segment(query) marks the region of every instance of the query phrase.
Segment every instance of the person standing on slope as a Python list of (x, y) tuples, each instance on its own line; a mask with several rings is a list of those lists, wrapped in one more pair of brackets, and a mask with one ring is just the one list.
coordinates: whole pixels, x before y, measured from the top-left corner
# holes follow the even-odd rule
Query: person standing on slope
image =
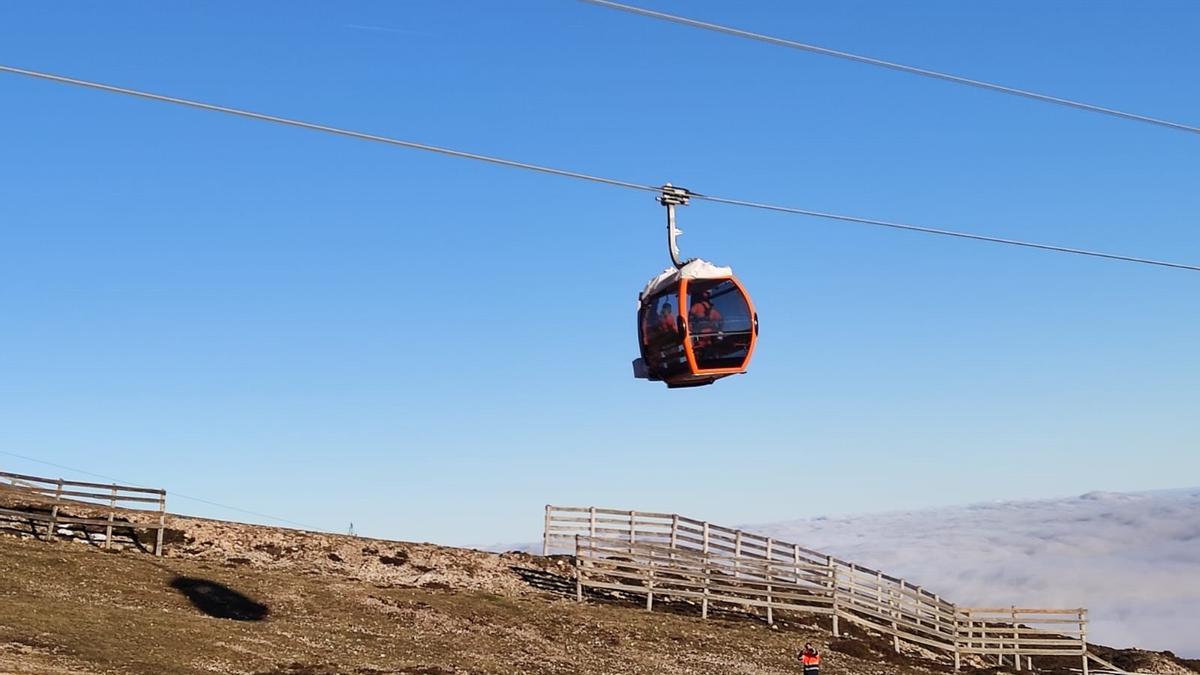
[(803, 649), (797, 655), (802, 665), (804, 675), (819, 675), (819, 671), (821, 658), (820, 655), (811, 643), (806, 643)]

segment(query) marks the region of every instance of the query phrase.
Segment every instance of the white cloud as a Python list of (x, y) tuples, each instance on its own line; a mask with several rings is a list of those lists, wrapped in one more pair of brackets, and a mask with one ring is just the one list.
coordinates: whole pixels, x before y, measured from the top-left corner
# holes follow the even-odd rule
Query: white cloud
[(1071, 499), (994, 503), (906, 512), (810, 519), (742, 527), (905, 577), (961, 605), (1088, 607), (1090, 639), (1109, 645), (1173, 651), (1183, 656), (1200, 657), (1200, 488), (1139, 493), (1091, 493)]

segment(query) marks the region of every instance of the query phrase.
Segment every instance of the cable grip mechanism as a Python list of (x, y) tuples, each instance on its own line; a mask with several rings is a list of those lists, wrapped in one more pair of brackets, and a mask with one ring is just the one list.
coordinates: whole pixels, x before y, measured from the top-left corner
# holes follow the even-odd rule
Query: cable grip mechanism
[(676, 187), (669, 183), (660, 187), (660, 193), (656, 200), (667, 209), (667, 228), (669, 252), (672, 262), (677, 269), (682, 268), (686, 262), (681, 260), (677, 239), (683, 232), (676, 227), (675, 212), (675, 206), (686, 206), (691, 196), (690, 192), (686, 188)]

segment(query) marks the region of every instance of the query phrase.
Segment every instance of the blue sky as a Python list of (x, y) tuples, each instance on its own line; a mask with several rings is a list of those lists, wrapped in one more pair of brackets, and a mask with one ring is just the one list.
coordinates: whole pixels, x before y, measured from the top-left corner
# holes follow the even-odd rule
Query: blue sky
[[(0, 449), (335, 530), (461, 545), (530, 538), (545, 503), (610, 505), (739, 522), (1200, 483), (1198, 274), (1029, 251), (697, 203), (680, 212), (683, 252), (733, 266), (756, 298), (763, 332), (750, 374), (699, 390), (673, 391), (631, 378), (637, 290), (667, 264), (660, 209), (651, 196), (2, 75), (0, 79), (0, 313)], [(1197, 138), (1179, 133), (669, 25), (563, 0), (506, 3), (374, 2), (175, 5), (10, 3), (0, 10), (0, 62), (646, 183), (673, 182), (701, 192), (1197, 263), (1200, 256)], [(1200, 8), (1190, 2), (932, 3), (702, 1), (648, 5), (782, 36), (1197, 124)], [(2, 467), (56, 476), (61, 470), (2, 455)], [(172, 510), (221, 517), (239, 515), (177, 498)]]

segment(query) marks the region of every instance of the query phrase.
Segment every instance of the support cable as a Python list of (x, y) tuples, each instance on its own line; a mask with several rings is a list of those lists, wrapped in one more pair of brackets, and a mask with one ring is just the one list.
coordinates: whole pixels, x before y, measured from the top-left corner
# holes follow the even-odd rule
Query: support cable
[[(196, 502), (240, 513), (270, 520), (300, 528), (300, 529), (315, 532), (328, 532), (326, 530), (283, 518), (220, 503), (205, 499), (167, 490), (168, 496)], [(136, 484), (136, 481), (128, 481), (114, 477), (27, 456), (6, 451), (0, 450), (0, 454), (40, 464), (74, 472), (79, 474), (125, 484)]]
[(710, 31), (861, 63), (1026, 98), (1192, 133), (1200, 134), (1200, 127), (1176, 122), (1027, 90), (884, 60), (759, 33), (607, 0), (580, 0), (587, 3), (638, 15)]
[[(351, 130), (255, 112), (42, 72), (0, 65), (0, 71), (45, 80), (263, 121), (472, 160), (503, 166), (641, 191), (662, 194), (662, 187), (507, 159)], [(691, 196), (699, 200), (728, 205), (880, 227), (1086, 256), (1200, 272), (1200, 265), (1187, 264), (986, 235), (799, 208), (703, 194), (687, 191)]]

